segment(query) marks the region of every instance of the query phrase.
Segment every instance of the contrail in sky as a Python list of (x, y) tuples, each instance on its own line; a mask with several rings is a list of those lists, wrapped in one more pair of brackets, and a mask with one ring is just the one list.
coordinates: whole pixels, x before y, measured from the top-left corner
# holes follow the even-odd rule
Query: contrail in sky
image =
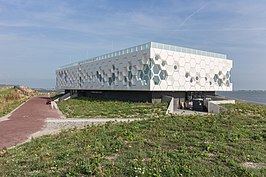
[(209, 32), (214, 31), (266, 31), (266, 28), (232, 28), (216, 29), (182, 29), (181, 27), (185, 25), (188, 20), (190, 19), (196, 14), (206, 7), (212, 0), (209, 1), (204, 4), (199, 8), (185, 18), (179, 26), (178, 29), (174, 30), (175, 31), (211, 31)]
[(208, 2), (204, 4), (198, 9), (185, 18), (184, 21), (178, 26), (180, 27), (184, 26), (187, 21), (191, 18), (197, 13), (206, 7), (210, 2), (211, 1)]
[(209, 32), (216, 31), (230, 31), (228, 32), (233, 31), (266, 31), (266, 28), (226, 28), (222, 29), (178, 29), (173, 31), (211, 31)]

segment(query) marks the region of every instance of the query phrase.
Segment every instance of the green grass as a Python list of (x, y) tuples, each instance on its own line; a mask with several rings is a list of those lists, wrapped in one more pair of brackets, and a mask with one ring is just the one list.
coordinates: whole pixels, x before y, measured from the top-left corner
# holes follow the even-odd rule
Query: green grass
[(19, 94), (17, 94), (15, 89), (0, 89), (0, 117), (5, 115), (9, 113), (22, 103), (28, 99), (29, 97)]
[(95, 118), (99, 117), (106, 118), (131, 118), (156, 117), (164, 115), (167, 109), (167, 104), (162, 104), (142, 103), (124, 102), (120, 101), (100, 100), (88, 98), (76, 98), (74, 99), (70, 99), (59, 103), (58, 105), (60, 109), (66, 117), (73, 118)]
[(45, 136), (34, 140), (30, 142), (12, 149), (0, 151), (0, 176), (261, 176), (266, 176), (266, 168), (260, 169), (249, 169), (240, 165), (245, 162), (261, 162), (266, 163), (266, 107), (240, 103), (235, 105), (226, 105), (229, 111), (219, 115), (164, 116), (128, 123), (113, 124), (109, 123), (105, 125), (89, 127), (82, 129), (65, 131), (57, 135)]

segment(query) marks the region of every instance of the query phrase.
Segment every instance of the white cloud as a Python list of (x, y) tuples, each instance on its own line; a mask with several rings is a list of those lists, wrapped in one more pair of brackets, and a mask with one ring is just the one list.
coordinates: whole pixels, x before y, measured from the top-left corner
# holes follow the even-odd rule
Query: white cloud
[[(45, 60), (54, 62), (56, 66), (51, 66), (44, 64), (49, 70), (51, 78), (55, 67), (61, 65), (81, 59), (85, 56), (88, 50), (91, 57), (113, 50), (123, 48), (150, 40), (159, 41), (196, 48), (226, 53), (233, 57), (237, 61), (249, 61), (250, 57), (254, 55), (254, 62), (263, 60), (266, 53), (265, 49), (266, 33), (266, 2), (262, 0), (211, 1), (207, 0), (177, 1), (176, 0), (143, 2), (139, 5), (133, 6), (117, 7), (109, 0), (76, 2), (70, 5), (70, 1), (62, 1), (48, 0), (44, 1), (18, 0), (0, 0), (0, 60), (6, 59), (19, 62), (22, 60), (30, 61), (39, 60)], [(249, 64), (244, 63), (237, 68), (234, 74), (238, 79)], [(266, 74), (265, 71), (261, 71), (256, 77), (256, 73), (249, 73), (256, 79), (259, 75)], [(1, 74), (8, 73), (4, 75), (13, 75), (7, 70), (1, 68)], [(29, 70), (29, 66), (21, 64)], [(7, 62), (10, 66), (15, 63)], [(46, 69), (41, 69), (44, 74)], [(125, 4), (130, 2), (124, 1)]]

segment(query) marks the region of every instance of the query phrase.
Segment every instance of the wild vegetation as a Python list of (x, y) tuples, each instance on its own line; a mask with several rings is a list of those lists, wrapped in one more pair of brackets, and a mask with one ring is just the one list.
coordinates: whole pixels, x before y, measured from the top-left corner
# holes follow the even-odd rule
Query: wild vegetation
[(11, 89), (0, 89), (0, 117), (5, 115), (9, 113), (18, 106), (29, 98), (29, 97), (19, 92), (14, 89), (10, 88)]
[(256, 168), (248, 168), (242, 164), (249, 162), (266, 164), (266, 151), (265, 147), (266, 137), (266, 107), (241, 103), (235, 105), (226, 105), (228, 112), (218, 115), (165, 116), (126, 123), (109, 123), (104, 125), (68, 130), (56, 135), (45, 136), (34, 140), (30, 142), (12, 149), (7, 150), (5, 149), (0, 152), (0, 176), (266, 176), (266, 167)]
[(95, 118), (99, 117), (104, 118), (137, 118), (158, 117), (164, 115), (167, 109), (167, 104), (163, 104), (141, 103), (125, 102), (119, 101), (103, 100), (91, 99), (93, 98), (79, 97), (81, 98), (70, 99), (59, 103), (58, 105), (60, 109), (66, 117), (73, 118)]

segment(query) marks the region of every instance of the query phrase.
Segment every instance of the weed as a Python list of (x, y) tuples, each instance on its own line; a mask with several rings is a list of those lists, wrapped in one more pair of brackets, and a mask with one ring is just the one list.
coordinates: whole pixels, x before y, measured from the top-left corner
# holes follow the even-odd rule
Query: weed
[[(266, 168), (253, 168), (243, 167), (243, 163), (247, 162), (260, 163), (266, 163), (265, 139), (266, 121), (266, 107), (237, 103), (238, 104), (229, 106), (229, 111), (220, 115), (164, 116), (127, 123), (109, 123), (104, 125), (88, 127), (81, 129), (74, 129), (68, 130), (56, 135), (45, 136), (35, 139), (28, 143), (16, 147), (12, 149), (4, 150), (0, 153), (0, 176), (266, 176)], [(249, 112), (250, 115), (242, 114)]]
[(167, 104), (163, 103), (164, 104), (141, 103), (126, 102), (118, 101), (104, 100), (100, 100), (89, 98), (80, 98), (70, 99), (59, 103), (58, 105), (60, 109), (66, 117), (74, 118), (95, 118), (99, 117), (104, 118), (142, 118), (157, 117), (161, 116), (165, 114), (167, 108)]

